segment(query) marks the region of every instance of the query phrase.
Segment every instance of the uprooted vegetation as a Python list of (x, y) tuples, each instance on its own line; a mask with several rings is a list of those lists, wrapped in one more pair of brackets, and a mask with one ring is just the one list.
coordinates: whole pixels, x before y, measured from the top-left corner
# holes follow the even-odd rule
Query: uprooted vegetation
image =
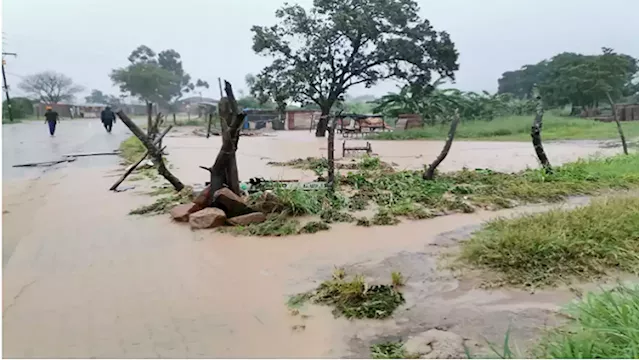
[(297, 307), (308, 301), (318, 304), (332, 306), (334, 315), (349, 318), (358, 318), (383, 319), (392, 315), (393, 311), (405, 301), (402, 293), (398, 291), (398, 287), (391, 285), (371, 285), (366, 283), (363, 275), (356, 275), (349, 281), (343, 269), (336, 269), (331, 280), (323, 281), (316, 290), (292, 296), (288, 302), (289, 307)]
[(137, 137), (132, 135), (121, 143), (119, 147), (120, 152), (120, 156), (124, 159), (124, 163), (129, 164), (136, 162), (147, 150), (144, 145)]
[(480, 231), (474, 234), (471, 239), (463, 243), (459, 262), (488, 270), (497, 278), (491, 282), (497, 285), (505, 284), (524, 286), (554, 285), (561, 282), (569, 282), (574, 279), (588, 280), (602, 276), (610, 272), (620, 271), (634, 273), (638, 272), (638, 250), (639, 204), (637, 196), (596, 199), (586, 206), (570, 210), (557, 210), (510, 219), (498, 219), (490, 222)]
[(168, 213), (174, 206), (191, 202), (193, 197), (193, 190), (189, 185), (179, 192), (173, 191), (167, 195), (167, 191), (163, 188), (152, 191), (149, 195), (155, 196), (156, 195), (166, 195), (159, 198), (151, 204), (140, 207), (130, 211), (129, 215), (152, 215)]
[[(581, 160), (558, 167), (551, 174), (547, 174), (541, 169), (530, 169), (516, 173), (501, 173), (486, 169), (464, 170), (448, 173), (441, 173), (434, 181), (424, 181), (421, 171), (390, 171), (378, 158), (366, 157), (355, 164), (357, 169), (339, 177), (340, 188), (334, 194), (324, 190), (310, 190), (275, 188), (270, 197), (259, 193), (252, 195), (249, 204), (256, 209), (272, 216), (274, 220), (267, 224), (254, 224), (242, 229), (240, 233), (271, 235), (285, 235), (277, 229), (277, 223), (291, 227), (285, 216), (317, 216), (326, 223), (341, 222), (355, 222), (359, 226), (382, 225), (393, 225), (400, 222), (400, 217), (411, 219), (425, 219), (453, 212), (471, 213), (478, 208), (496, 209), (513, 207), (521, 203), (550, 202), (560, 201), (571, 195), (590, 195), (606, 189), (628, 189), (638, 187), (638, 154)], [(310, 169), (321, 162), (312, 158), (293, 162)], [(366, 210), (372, 206), (376, 214), (370, 218), (352, 215), (354, 211)], [(287, 229), (286, 234), (297, 233)]]

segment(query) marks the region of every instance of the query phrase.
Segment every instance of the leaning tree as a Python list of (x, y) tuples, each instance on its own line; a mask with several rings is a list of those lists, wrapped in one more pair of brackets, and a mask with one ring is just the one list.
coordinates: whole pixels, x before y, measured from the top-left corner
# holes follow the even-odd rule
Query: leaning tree
[(324, 136), (327, 128), (328, 115), (333, 105), (342, 99), (348, 89), (359, 84), (369, 87), (385, 79), (398, 79), (414, 84), (429, 84), (433, 72), (454, 80), (454, 71), (458, 70), (458, 54), (447, 32), (435, 30), (428, 20), (419, 18), (419, 8), (415, 0), (315, 0), (309, 11), (298, 5), (286, 5), (275, 13), (280, 22), (273, 26), (253, 26), (253, 48), (256, 53), (275, 58), (274, 63), (263, 70), (258, 77), (284, 84), (280, 86), (264, 86), (268, 88), (287, 89), (286, 93), (295, 101), (315, 103), (319, 106), (323, 115), (317, 126), (316, 136)]

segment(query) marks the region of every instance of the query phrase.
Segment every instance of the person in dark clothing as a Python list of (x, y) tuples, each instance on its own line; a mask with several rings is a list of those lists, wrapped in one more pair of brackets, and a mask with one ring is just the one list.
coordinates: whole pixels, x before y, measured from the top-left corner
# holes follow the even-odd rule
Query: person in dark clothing
[(48, 123), (50, 135), (53, 137), (56, 129), (56, 125), (59, 121), (59, 114), (55, 111), (53, 111), (51, 106), (47, 106), (45, 114), (44, 113), (45, 119), (45, 123)]
[(111, 110), (111, 108), (107, 106), (101, 113), (101, 120), (106, 130), (110, 133), (112, 129), (113, 124), (115, 123), (116, 119), (115, 113)]

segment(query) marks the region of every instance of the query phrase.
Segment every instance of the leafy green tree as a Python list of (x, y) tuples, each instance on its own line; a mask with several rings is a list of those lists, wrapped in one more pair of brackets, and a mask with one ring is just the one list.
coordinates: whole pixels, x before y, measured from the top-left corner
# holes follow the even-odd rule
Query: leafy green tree
[(19, 88), (40, 101), (44, 103), (57, 103), (63, 101), (69, 101), (73, 100), (76, 94), (84, 90), (82, 86), (74, 84), (71, 78), (63, 74), (52, 71), (46, 71), (25, 77), (18, 85)]
[(524, 65), (521, 69), (514, 71), (510, 71), (504, 72), (498, 80), (498, 94), (508, 93), (520, 99), (531, 97), (534, 85), (541, 82), (547, 65), (547, 61), (543, 61), (533, 65)]
[[(458, 54), (448, 33), (435, 31), (427, 19), (421, 19), (418, 14), (419, 8), (415, 0), (314, 0), (312, 8), (307, 10), (298, 5), (286, 5), (275, 13), (280, 22), (273, 26), (253, 26), (253, 50), (259, 54), (276, 58), (273, 64), (265, 68), (258, 76), (267, 84), (277, 83), (278, 90), (292, 97), (294, 101), (316, 103), (324, 115), (328, 115), (336, 102), (343, 99), (345, 92), (350, 88), (359, 84), (370, 87), (385, 79), (398, 79), (410, 83), (423, 85), (430, 83), (432, 72), (454, 79), (454, 73), (458, 68)], [(328, 124), (325, 116), (318, 124), (316, 136), (324, 136)], [(273, 89), (265, 84), (264, 88)]]
[[(17, 97), (11, 99), (11, 105), (12, 115), (14, 119), (21, 119), (26, 118), (33, 115), (33, 103), (30, 99), (23, 97)], [(8, 106), (6, 99), (2, 104), (3, 114), (3, 119), (9, 119)]]
[(184, 94), (192, 91), (197, 87), (209, 88), (209, 83), (198, 79), (195, 85), (191, 81), (191, 77), (183, 70), (180, 53), (171, 49), (156, 53), (146, 45), (141, 45), (132, 52), (128, 58), (130, 64), (122, 68), (114, 69), (110, 75), (113, 82), (119, 86), (122, 92), (128, 92), (133, 96), (139, 98), (147, 103), (157, 103), (175, 112), (179, 100)]

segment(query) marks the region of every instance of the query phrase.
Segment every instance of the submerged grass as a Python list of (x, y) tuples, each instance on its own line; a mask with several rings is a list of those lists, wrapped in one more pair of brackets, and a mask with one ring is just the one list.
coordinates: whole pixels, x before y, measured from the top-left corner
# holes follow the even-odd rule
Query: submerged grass
[[(533, 116), (508, 116), (494, 119), (490, 121), (470, 121), (459, 124), (456, 133), (456, 139), (503, 141), (530, 141), (530, 135)], [(542, 136), (544, 140), (598, 139), (617, 139), (618, 135), (615, 123), (607, 123), (586, 119), (556, 116), (549, 114), (545, 114)], [(370, 139), (389, 140), (407, 140), (430, 139), (440, 140), (446, 138), (449, 125), (445, 124), (403, 131), (383, 132), (369, 136)], [(631, 138), (637, 137), (639, 129), (637, 121), (621, 122), (625, 134)]]
[(336, 316), (344, 316), (347, 318), (358, 318), (383, 319), (392, 315), (393, 311), (405, 301), (401, 293), (393, 285), (367, 285), (362, 275), (356, 275), (351, 280), (347, 280), (343, 271), (338, 275), (334, 273), (333, 279), (321, 283), (319, 287), (312, 292), (297, 294), (289, 299), (288, 304), (291, 307), (296, 307), (309, 300), (315, 303), (332, 306), (334, 308), (333, 313)]
[(257, 223), (244, 226), (223, 227), (219, 228), (219, 231), (226, 232), (238, 235), (253, 236), (275, 236), (275, 237), (291, 235), (298, 233), (299, 222), (297, 220), (289, 218), (286, 214), (272, 214), (267, 216), (267, 220), (261, 223)]
[(632, 197), (613, 197), (595, 201), (586, 206), (570, 210), (558, 210), (511, 219), (499, 219), (493, 221), (463, 244), (459, 260), (464, 263), (491, 270), (500, 278), (497, 282), (520, 286), (554, 285), (562, 281), (569, 281), (575, 278), (585, 280), (604, 275), (610, 270), (636, 273), (638, 269), (638, 253), (639, 203), (637, 195)]
[(568, 314), (574, 319), (565, 326), (549, 331), (534, 351), (537, 358), (618, 358), (637, 359), (639, 355), (639, 290), (638, 285), (628, 287), (620, 285), (613, 289), (597, 293), (589, 293), (579, 302), (572, 305), (568, 308)]
[(312, 221), (306, 224), (298, 230), (298, 233), (303, 234), (307, 234), (316, 233), (320, 231), (325, 231), (330, 229), (330, 227), (326, 222)]
[[(166, 213), (170, 211), (175, 206), (181, 204), (192, 202), (193, 190), (191, 186), (185, 186), (180, 192), (174, 193), (167, 196), (161, 197), (151, 204), (140, 207), (130, 211), (129, 215), (152, 215)], [(165, 190), (164, 190), (156, 194), (166, 194)]]

